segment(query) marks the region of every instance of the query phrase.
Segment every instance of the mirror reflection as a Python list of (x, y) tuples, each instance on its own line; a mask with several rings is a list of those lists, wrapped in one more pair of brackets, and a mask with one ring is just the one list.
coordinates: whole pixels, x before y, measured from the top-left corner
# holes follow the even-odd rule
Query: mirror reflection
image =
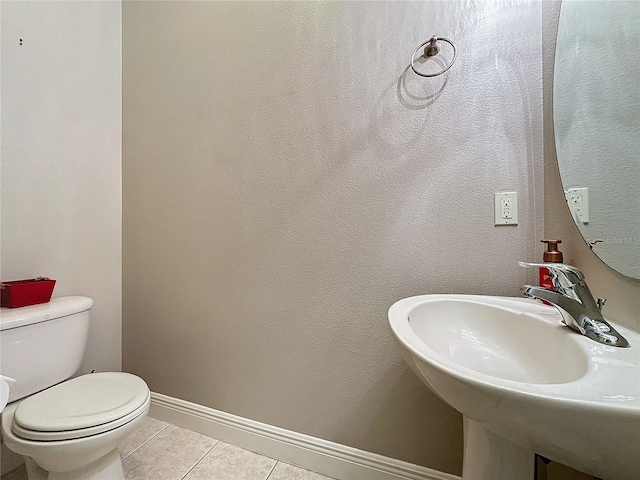
[(554, 81), (554, 121), (557, 155), (562, 181), (570, 211), (583, 237), (602, 260), (621, 274), (640, 279), (640, 56), (636, 47), (640, 44), (640, 1), (592, 1), (564, 0), (561, 7), (556, 51)]

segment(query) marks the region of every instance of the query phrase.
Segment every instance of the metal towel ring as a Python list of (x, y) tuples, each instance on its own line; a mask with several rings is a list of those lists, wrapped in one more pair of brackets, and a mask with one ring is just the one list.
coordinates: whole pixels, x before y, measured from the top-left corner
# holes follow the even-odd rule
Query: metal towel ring
[[(410, 65), (412, 69), (417, 75), (428, 78), (438, 76), (449, 70), (454, 63), (456, 58), (456, 48), (452, 41), (443, 37), (432, 36), (429, 40), (419, 45), (414, 51), (411, 58), (411, 63)], [(425, 47), (424, 52), (424, 56), (431, 57), (436, 55), (440, 52), (440, 47), (437, 42), (439, 41), (443, 41), (449, 44), (453, 49), (453, 56), (450, 63), (442, 71), (431, 74), (420, 73), (414, 66), (417, 52), (423, 47)]]

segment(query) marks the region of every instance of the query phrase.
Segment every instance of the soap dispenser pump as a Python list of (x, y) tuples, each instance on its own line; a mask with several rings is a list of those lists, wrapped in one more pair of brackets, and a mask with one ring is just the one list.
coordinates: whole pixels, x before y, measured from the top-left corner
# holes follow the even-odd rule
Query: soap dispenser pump
[[(563, 242), (559, 240), (541, 240), (541, 242), (547, 244), (547, 249), (543, 255), (543, 263), (563, 263), (563, 254), (558, 249), (558, 244)], [(555, 289), (550, 277), (549, 270), (542, 266), (539, 270), (539, 278), (540, 286), (553, 290)]]

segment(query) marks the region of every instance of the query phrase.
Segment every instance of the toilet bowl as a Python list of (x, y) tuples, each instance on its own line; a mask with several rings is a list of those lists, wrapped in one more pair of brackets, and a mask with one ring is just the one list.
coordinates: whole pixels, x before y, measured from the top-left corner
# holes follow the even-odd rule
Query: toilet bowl
[[(20, 401), (8, 405), (2, 413), (2, 429), (4, 441), (9, 449), (30, 458), (41, 469), (48, 473), (47, 477), (32, 465), (28, 465), (30, 477), (51, 479), (110, 479), (123, 478), (120, 459), (117, 448), (126, 436), (136, 430), (148, 411), (150, 402), (149, 390), (144, 381), (133, 375), (115, 372), (84, 375), (63, 383)], [(109, 461), (104, 461), (104, 457), (109, 457)]]
[(10, 389), (9, 403), (1, 413), (3, 441), (10, 450), (25, 456), (29, 480), (117, 480), (124, 479), (118, 446), (126, 437), (138, 428), (149, 410), (150, 392), (145, 382), (135, 375), (119, 372), (109, 372), (86, 374), (64, 381), (78, 369), (82, 355), (77, 355), (77, 348), (84, 350), (89, 310), (93, 302), (85, 297), (64, 297), (43, 305), (10, 310), (2, 309), (0, 320), (2, 328), (0, 365), (3, 374), (17, 379)]

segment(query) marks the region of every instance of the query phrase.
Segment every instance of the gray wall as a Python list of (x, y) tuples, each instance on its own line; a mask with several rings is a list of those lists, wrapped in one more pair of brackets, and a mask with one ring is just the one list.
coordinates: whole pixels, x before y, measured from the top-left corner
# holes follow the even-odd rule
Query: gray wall
[[(515, 265), (518, 259), (537, 260), (542, 229), (541, 14), (540, 2), (126, 2), (123, 8), (124, 327), (123, 368), (142, 376), (155, 391), (303, 433), (450, 472), (461, 472), (461, 418), (417, 380), (398, 355), (387, 324), (386, 311), (395, 300), (414, 294), (452, 292), (518, 296), (518, 286), (536, 277)], [(425, 80), (405, 71), (413, 48), (433, 34), (454, 39), (460, 57), (448, 76)], [(513, 227), (493, 227), (493, 192), (516, 189), (520, 195), (520, 225)]]
[(2, 39), (1, 104), (1, 279), (10, 280), (47, 276), (57, 280), (53, 296), (84, 295), (94, 298), (88, 345), (81, 372), (95, 370), (121, 370), (122, 265), (121, 234), (122, 210), (121, 173), (122, 122), (121, 41), (121, 4), (117, 2), (42, 2), (2, 1), (0, 6)]

